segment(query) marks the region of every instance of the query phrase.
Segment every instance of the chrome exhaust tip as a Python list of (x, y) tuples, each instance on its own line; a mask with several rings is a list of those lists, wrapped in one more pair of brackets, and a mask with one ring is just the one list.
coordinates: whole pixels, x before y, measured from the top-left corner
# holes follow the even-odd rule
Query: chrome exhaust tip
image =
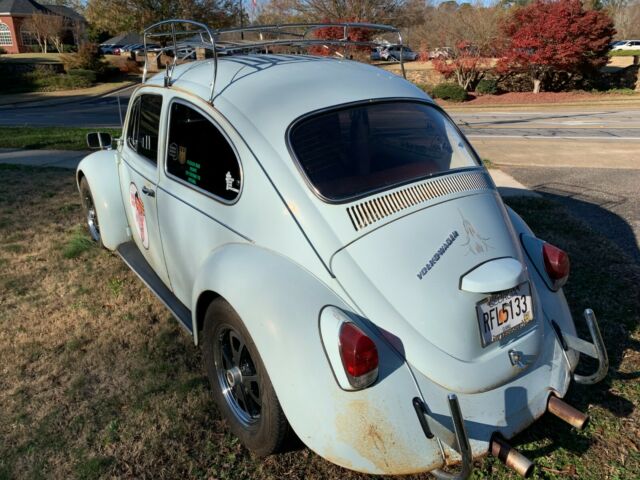
[(556, 396), (550, 395), (548, 403), (547, 410), (554, 415), (579, 430), (583, 430), (589, 422), (589, 416), (571, 406)]
[(502, 461), (506, 466), (525, 478), (530, 477), (534, 469), (534, 463), (511, 446), (500, 436), (496, 434), (492, 438), (490, 444), (490, 451), (492, 455)]

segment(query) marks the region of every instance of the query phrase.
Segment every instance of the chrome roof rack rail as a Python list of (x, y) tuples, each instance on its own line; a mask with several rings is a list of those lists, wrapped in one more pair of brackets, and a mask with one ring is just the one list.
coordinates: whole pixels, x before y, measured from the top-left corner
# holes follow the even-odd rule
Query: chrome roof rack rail
[[(401, 47), (399, 61), (403, 77), (406, 78), (402, 49), (403, 43), (401, 34), (398, 28), (392, 26), (367, 23), (296, 23), (265, 25), (257, 25), (238, 28), (212, 29), (204, 24), (190, 20), (180, 19), (171, 19), (154, 24), (144, 30), (144, 41), (145, 61), (142, 82), (146, 82), (148, 75), (148, 44), (155, 39), (160, 42), (160, 47), (152, 48), (157, 55), (166, 54), (173, 57), (172, 63), (167, 63), (165, 70), (164, 85), (169, 88), (173, 81), (173, 74), (175, 67), (179, 61), (193, 58), (198, 49), (211, 50), (213, 58), (213, 77), (210, 86), (210, 95), (209, 102), (213, 104), (217, 74), (219, 55), (232, 55), (236, 53), (254, 53), (269, 52), (270, 48), (287, 46), (297, 48), (321, 47), (331, 52), (330, 46), (342, 47), (346, 53), (340, 54), (337, 50), (332, 53), (344, 58), (349, 47), (369, 47), (373, 48), (397, 45)], [(381, 34), (392, 34), (396, 36), (396, 43), (378, 40), (354, 40), (352, 34), (354, 30), (367, 30)], [(321, 38), (316, 34), (323, 29), (333, 29), (332, 33), (337, 38)], [(246, 39), (245, 34), (251, 38)]]

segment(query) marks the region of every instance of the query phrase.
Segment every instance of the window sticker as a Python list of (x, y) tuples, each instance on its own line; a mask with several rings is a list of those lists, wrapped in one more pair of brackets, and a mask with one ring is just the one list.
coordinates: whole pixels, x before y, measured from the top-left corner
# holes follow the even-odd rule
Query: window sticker
[(229, 170), (226, 174), (225, 178), (226, 186), (226, 190), (231, 191), (238, 193), (239, 193), (239, 189), (238, 188), (234, 188), (233, 186), (236, 181), (232, 176), (230, 171)]
[(149, 249), (149, 241), (146, 223), (144, 204), (135, 184), (131, 182), (130, 187), (130, 204), (132, 208), (135, 221), (136, 230), (145, 249)]
[(175, 142), (170, 144), (168, 150), (168, 154), (169, 158), (173, 161), (177, 161), (178, 157), (178, 146)]
[(179, 147), (178, 148), (178, 160), (181, 165), (184, 165), (186, 161), (187, 155), (187, 148), (182, 146), (181, 146)]

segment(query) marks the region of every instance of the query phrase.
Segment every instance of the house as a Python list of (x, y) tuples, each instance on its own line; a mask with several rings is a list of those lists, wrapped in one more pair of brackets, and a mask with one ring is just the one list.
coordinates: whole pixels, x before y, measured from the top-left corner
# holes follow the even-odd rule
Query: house
[(32, 0), (0, 0), (0, 47), (7, 53), (22, 53), (32, 51), (37, 45), (33, 33), (23, 28), (25, 20), (36, 14), (46, 14), (60, 16), (64, 18), (68, 27), (64, 35), (64, 43), (70, 43), (77, 44), (80, 36), (86, 25), (86, 20), (80, 15), (69, 7), (54, 5), (45, 5)]

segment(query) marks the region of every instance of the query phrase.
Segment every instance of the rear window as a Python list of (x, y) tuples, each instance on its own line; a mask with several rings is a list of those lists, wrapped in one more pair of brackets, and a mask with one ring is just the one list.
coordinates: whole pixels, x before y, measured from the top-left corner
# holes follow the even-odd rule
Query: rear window
[(396, 102), (362, 105), (321, 113), (301, 121), (292, 128), (289, 141), (296, 157), (309, 181), (322, 196), (333, 201), (345, 200), (433, 175), (461, 168), (473, 167), (479, 165), (474, 155), (453, 124), (435, 107), (423, 103)]

